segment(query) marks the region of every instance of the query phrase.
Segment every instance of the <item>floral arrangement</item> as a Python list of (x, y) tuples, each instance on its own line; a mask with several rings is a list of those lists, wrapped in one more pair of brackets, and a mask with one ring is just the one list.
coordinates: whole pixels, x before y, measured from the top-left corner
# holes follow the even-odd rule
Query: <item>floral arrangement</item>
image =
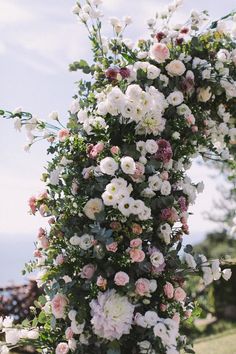
[(230, 269), (221, 270), (219, 260), (207, 260), (204, 255), (197, 255), (189, 244), (181, 251), (183, 237), (189, 234), (188, 219), (197, 194), (203, 192), (203, 183), (194, 184), (187, 175), (192, 159), (198, 156), (227, 162), (231, 160), (230, 149), (236, 138), (235, 118), (236, 114), (236, 20), (234, 12), (217, 21), (210, 23), (206, 12), (200, 13), (193, 11), (185, 25), (172, 25), (171, 18), (183, 1), (176, 0), (164, 11), (148, 21), (150, 37), (133, 43), (124, 37), (124, 31), (132, 21), (130, 17), (110, 19), (114, 36), (109, 39), (102, 35), (100, 0), (86, 0), (83, 5), (78, 1), (73, 11), (88, 30), (94, 56), (92, 66), (82, 59), (69, 67), (90, 75), (90, 81), (81, 80), (70, 107), (68, 123), (64, 127), (56, 111), (50, 114), (51, 123), (46, 123), (19, 109), (12, 112), (0, 111), (2, 118), (14, 119), (16, 129), (25, 127), (29, 141), (28, 148), (36, 141), (44, 138), (51, 142), (47, 152), (53, 156), (42, 177), (46, 185), (45, 191), (29, 199), (29, 207), (33, 215), (38, 212), (48, 220), (48, 227), (39, 229), (33, 261), (27, 265), (28, 272), (38, 268), (37, 282), (45, 291), (32, 308), (33, 320), (26, 320), (20, 325), (13, 325), (13, 318), (0, 319), (0, 327), (5, 334), (0, 353), (7, 353), (9, 349), (31, 343), (39, 352), (62, 354), (70, 353), (131, 354), (179, 353), (182, 347), (189, 353), (195, 353), (181, 331), (182, 325), (196, 316), (198, 309), (184, 289), (189, 276), (199, 275), (206, 286), (222, 276), (227, 281), (230, 277)]

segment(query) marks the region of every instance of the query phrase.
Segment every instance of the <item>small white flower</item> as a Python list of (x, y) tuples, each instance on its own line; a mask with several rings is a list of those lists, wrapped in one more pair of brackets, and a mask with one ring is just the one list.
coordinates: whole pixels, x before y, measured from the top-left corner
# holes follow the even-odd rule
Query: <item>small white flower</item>
[(125, 216), (129, 216), (132, 212), (133, 202), (134, 204), (134, 199), (130, 197), (125, 197), (127, 198), (124, 198), (119, 202), (118, 207), (119, 211)]
[(158, 149), (158, 146), (155, 140), (151, 139), (148, 139), (145, 144), (145, 149), (148, 153), (152, 154), (152, 155), (156, 153)]
[(111, 157), (106, 157), (100, 161), (100, 168), (102, 173), (109, 175), (114, 175), (118, 168), (118, 163)]
[(164, 258), (163, 254), (159, 251), (155, 251), (151, 254), (150, 259), (150, 260), (152, 264), (154, 267), (158, 267), (164, 263)]
[(54, 111), (52, 112), (48, 115), (48, 118), (51, 120), (58, 120), (58, 115), (59, 117), (58, 112)]
[(193, 256), (191, 254), (187, 253), (185, 253), (185, 260), (189, 268), (190, 268), (196, 269), (197, 264), (196, 263)]
[(76, 235), (75, 235), (71, 237), (70, 240), (70, 244), (74, 246), (78, 246), (80, 243), (80, 238)]
[(222, 275), (223, 279), (227, 281), (231, 278), (232, 274), (232, 270), (229, 268), (227, 268), (222, 271)]
[(132, 174), (130, 175), (134, 174), (136, 169), (135, 162), (132, 157), (126, 156), (124, 157), (122, 157), (120, 163), (121, 161), (121, 167), (122, 171), (126, 174)]
[(84, 210), (85, 215), (90, 219), (95, 220), (96, 218), (96, 214), (100, 213), (103, 209), (103, 203), (101, 199), (97, 198), (93, 198), (88, 201), (84, 207), (83, 212)]
[(150, 64), (149, 66), (148, 64), (147, 71), (147, 79), (153, 80), (157, 78), (160, 74), (161, 70), (155, 66)]
[(184, 100), (183, 93), (180, 91), (175, 91), (170, 94), (169, 95), (167, 98), (167, 102), (172, 105), (175, 106), (176, 106), (180, 105), (183, 101)]
[(149, 327), (155, 326), (159, 318), (156, 312), (154, 311), (147, 311), (144, 316), (145, 320), (147, 323)]
[(170, 194), (171, 192), (171, 183), (170, 185), (169, 181), (163, 181), (161, 187), (161, 194), (166, 196)]
[(79, 101), (78, 99), (74, 99), (71, 103), (70, 107), (69, 108), (69, 112), (70, 110), (71, 114), (75, 114), (79, 111), (80, 107)]

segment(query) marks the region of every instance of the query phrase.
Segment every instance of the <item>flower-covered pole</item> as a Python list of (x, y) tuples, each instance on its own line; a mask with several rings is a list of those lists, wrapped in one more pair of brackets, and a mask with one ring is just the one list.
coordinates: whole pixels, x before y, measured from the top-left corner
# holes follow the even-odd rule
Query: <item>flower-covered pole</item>
[(182, 1), (176, 0), (147, 23), (152, 36), (134, 43), (123, 37), (125, 28), (131, 23), (130, 17), (110, 19), (114, 36), (109, 39), (102, 35), (100, 0), (87, 0), (83, 4), (78, 1), (73, 11), (88, 30), (94, 56), (92, 66), (83, 60), (71, 64), (70, 70), (81, 70), (92, 77), (91, 81), (81, 80), (69, 110), (69, 118), (66, 127), (62, 127), (56, 112), (49, 115), (58, 125), (44, 123), (26, 113), (10, 114), (3, 112), (2, 116), (16, 119), (16, 126), (25, 125), (28, 137), (34, 142), (39, 130), (50, 143), (48, 150), (52, 157), (43, 176), (45, 191), (29, 199), (31, 214), (39, 213), (48, 220), (48, 227), (39, 229), (33, 263), (28, 263), (27, 270), (39, 269), (37, 281), (44, 291), (32, 310), (34, 319), (14, 328), (11, 319), (2, 319), (0, 325), (6, 336), (1, 351), (6, 354), (8, 346), (30, 343), (41, 353), (64, 353), (132, 354), (179, 353), (182, 347), (188, 352), (192, 352), (188, 339), (181, 335), (182, 324), (190, 317), (194, 318), (198, 311), (197, 305), (186, 292), (185, 284), (190, 276), (200, 276), (205, 287), (221, 277), (228, 281), (231, 269), (221, 270), (219, 260), (196, 254), (190, 245), (185, 246), (180, 257), (183, 237), (189, 234), (188, 219), (191, 213), (191, 206), (204, 186), (202, 182), (193, 183), (187, 173), (193, 159), (199, 155), (229, 163), (235, 169), (230, 152), (236, 137), (235, 119), (236, 79), (236, 19), (233, 14), (209, 26), (207, 14), (194, 11), (184, 25), (172, 26), (170, 19)]

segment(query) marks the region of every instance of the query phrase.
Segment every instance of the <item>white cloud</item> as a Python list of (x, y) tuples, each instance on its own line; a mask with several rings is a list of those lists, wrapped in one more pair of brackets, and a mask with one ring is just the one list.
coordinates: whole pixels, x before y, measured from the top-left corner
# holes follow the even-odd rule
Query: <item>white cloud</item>
[(27, 8), (26, 8), (21, 5), (19, 5), (19, 1), (18, 0), (18, 4), (14, 1), (4, 0), (0, 0), (0, 10), (1, 8), (0, 15), (0, 26), (15, 24), (23, 23), (31, 21), (33, 21), (35, 18), (34, 14)]

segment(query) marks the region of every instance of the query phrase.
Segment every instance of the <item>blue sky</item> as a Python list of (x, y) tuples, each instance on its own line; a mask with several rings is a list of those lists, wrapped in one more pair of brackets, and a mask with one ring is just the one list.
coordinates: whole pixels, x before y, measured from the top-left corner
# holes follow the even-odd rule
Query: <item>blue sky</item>
[[(53, 110), (57, 110), (62, 118), (66, 119), (68, 107), (75, 89), (74, 82), (79, 79), (79, 73), (68, 73), (68, 64), (80, 58), (90, 59), (90, 51), (86, 33), (71, 11), (75, 0), (0, 0), (0, 108), (13, 109), (20, 106), (43, 119), (47, 119), (48, 114)], [(14, 131), (12, 123), (8, 121), (0, 121), (1, 138), (0, 142), (1, 154), (0, 193), (1, 197), (0, 210), (0, 269), (6, 269), (0, 277), (0, 282), (12, 279), (20, 280), (19, 272), (24, 262), (30, 258), (33, 248), (33, 242), (36, 236), (37, 230), (45, 222), (39, 217), (28, 216), (27, 200), (29, 196), (42, 190), (43, 186), (39, 179), (47, 159), (45, 142), (33, 147), (30, 153), (25, 153), (23, 147), (26, 142), (25, 136)], [(152, 17), (155, 12), (169, 3), (169, 1), (139, 0), (104, 0), (105, 18), (105, 35), (109, 29), (107, 18), (113, 16), (122, 17), (129, 14), (133, 19), (134, 23), (127, 32), (128, 36), (135, 40), (146, 31), (146, 19)], [(190, 224), (192, 236), (188, 238), (193, 242), (202, 238), (206, 230), (212, 229), (214, 225), (202, 217), (202, 211), (209, 211), (212, 207), (212, 200), (217, 198), (216, 184), (222, 182), (220, 179), (212, 179), (208, 176), (214, 172), (194, 164), (191, 174), (196, 182), (204, 179), (206, 186), (205, 193), (200, 195), (196, 204), (192, 209), (195, 214), (191, 219)], [(235, 8), (235, 0), (216, 1), (208, 0), (202, 1), (186, 0), (176, 19), (178, 23), (185, 19), (191, 9), (201, 10), (208, 9), (213, 18), (218, 18)]]

